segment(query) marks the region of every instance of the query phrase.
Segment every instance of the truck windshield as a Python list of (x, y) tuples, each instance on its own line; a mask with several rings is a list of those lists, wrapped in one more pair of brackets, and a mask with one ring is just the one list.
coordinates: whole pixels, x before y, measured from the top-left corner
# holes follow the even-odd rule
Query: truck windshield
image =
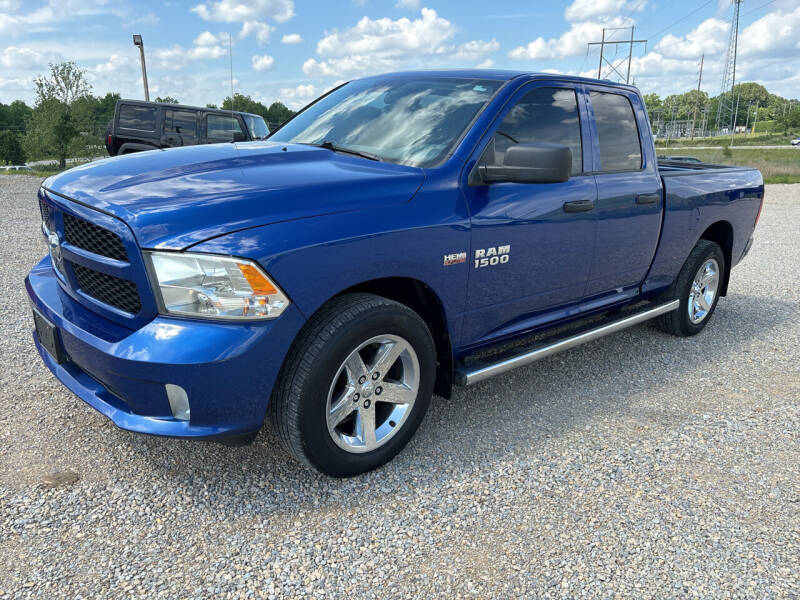
[(459, 139), (473, 119), (484, 107), (502, 85), (502, 81), (459, 78), (402, 79), (392, 78), (372, 78), (348, 83), (307, 108), (273, 134), (270, 139), (279, 142), (322, 145), (337, 149), (363, 152), (384, 161), (419, 167), (432, 166), (441, 161)]
[(243, 115), (253, 140), (261, 140), (266, 139), (269, 135), (269, 130), (263, 118), (256, 115)]

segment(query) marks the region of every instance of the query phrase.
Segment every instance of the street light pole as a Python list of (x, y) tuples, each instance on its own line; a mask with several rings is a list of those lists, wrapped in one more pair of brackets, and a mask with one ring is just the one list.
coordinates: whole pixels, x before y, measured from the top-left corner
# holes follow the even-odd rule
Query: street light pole
[(133, 34), (133, 41), (134, 45), (139, 47), (140, 53), (141, 64), (143, 81), (145, 100), (149, 102), (149, 91), (146, 71), (146, 67), (144, 50), (142, 36), (138, 34)]

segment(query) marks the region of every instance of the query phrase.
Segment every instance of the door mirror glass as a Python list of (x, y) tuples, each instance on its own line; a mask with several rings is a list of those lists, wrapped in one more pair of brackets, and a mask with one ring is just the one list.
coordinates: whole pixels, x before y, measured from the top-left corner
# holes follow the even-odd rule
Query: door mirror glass
[(503, 161), (501, 165), (482, 163), (477, 166), (476, 173), (478, 180), (475, 184), (485, 184), (505, 182), (520, 183), (555, 183), (567, 181), (571, 174), (573, 157), (571, 149), (567, 145), (548, 143), (530, 143), (528, 144), (515, 144), (507, 148), (504, 154)]

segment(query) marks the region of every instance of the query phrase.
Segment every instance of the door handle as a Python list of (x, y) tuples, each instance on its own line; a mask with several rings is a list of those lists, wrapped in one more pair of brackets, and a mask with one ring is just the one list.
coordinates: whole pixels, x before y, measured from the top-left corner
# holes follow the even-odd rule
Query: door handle
[(644, 205), (649, 204), (655, 204), (659, 202), (661, 198), (660, 193), (654, 193), (650, 194), (641, 194), (636, 196), (636, 203)]
[(593, 200), (579, 200), (577, 201), (571, 201), (563, 203), (563, 208), (564, 212), (569, 213), (576, 213), (590, 211), (594, 208), (595, 204)]

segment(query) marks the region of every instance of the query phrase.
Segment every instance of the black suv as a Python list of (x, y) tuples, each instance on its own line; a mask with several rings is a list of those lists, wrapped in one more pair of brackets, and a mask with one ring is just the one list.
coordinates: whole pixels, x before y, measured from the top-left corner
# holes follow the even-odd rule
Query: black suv
[(114, 119), (107, 125), (106, 148), (110, 156), (155, 149), (193, 145), (265, 139), (270, 133), (262, 116), (242, 112), (133, 100), (119, 100), (116, 105)]

